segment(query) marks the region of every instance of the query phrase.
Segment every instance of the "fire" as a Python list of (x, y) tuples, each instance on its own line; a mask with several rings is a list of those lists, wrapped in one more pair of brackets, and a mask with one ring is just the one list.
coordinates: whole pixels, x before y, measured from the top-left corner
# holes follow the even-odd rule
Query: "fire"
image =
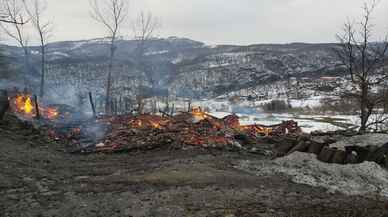
[(46, 109), (46, 115), (48, 119), (56, 119), (59, 115), (59, 113), (57, 109), (56, 108), (52, 108), (50, 107)]
[(150, 124), (151, 124), (153, 128), (160, 129), (161, 129), (161, 125), (158, 123), (151, 121), (150, 120)]
[(195, 107), (194, 109), (193, 107), (191, 112), (194, 117), (197, 121), (200, 121), (205, 119), (209, 116), (206, 113), (202, 111), (201, 107)]
[(15, 109), (17, 112), (27, 116), (32, 116), (34, 111), (34, 105), (29, 95), (17, 95), (14, 101), (13, 105)]
[(24, 106), (24, 111), (28, 114), (32, 113), (33, 108), (33, 104), (32, 104), (30, 96), (29, 98), (28, 96)]
[(169, 121), (168, 119), (160, 117), (161, 116), (151, 115), (141, 115), (129, 121), (129, 126), (132, 128), (147, 128), (162, 129), (166, 127), (168, 125)]
[[(32, 118), (37, 116), (36, 106), (32, 99), (31, 95), (25, 94), (19, 94), (12, 98), (11, 99), (11, 106), (14, 112), (25, 117), (26, 118)], [(59, 112), (57, 108), (51, 107), (45, 107), (41, 105), (38, 104), (39, 114), (43, 117), (52, 120), (58, 118), (59, 114)]]

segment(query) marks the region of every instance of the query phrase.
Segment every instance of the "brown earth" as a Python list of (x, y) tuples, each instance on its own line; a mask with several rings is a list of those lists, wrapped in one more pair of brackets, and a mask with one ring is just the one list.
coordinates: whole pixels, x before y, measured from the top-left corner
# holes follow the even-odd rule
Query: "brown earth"
[(328, 193), (325, 189), (312, 187), (291, 182), (289, 177), (281, 176), (258, 176), (238, 170), (233, 167), (241, 159), (254, 159), (271, 160), (264, 156), (244, 153), (197, 149), (181, 150), (170, 150), (162, 149), (144, 152), (136, 152), (108, 155), (104, 154), (76, 155), (65, 153), (62, 145), (45, 139), (43, 134), (8, 116), (6, 121), (0, 125), (0, 217), (11, 217), (122, 217), (159, 217), (182, 216), (215, 217), (288, 216), (292, 217), (335, 216), (366, 216), (377, 217), (388, 216), (388, 201), (382, 198), (371, 198)]

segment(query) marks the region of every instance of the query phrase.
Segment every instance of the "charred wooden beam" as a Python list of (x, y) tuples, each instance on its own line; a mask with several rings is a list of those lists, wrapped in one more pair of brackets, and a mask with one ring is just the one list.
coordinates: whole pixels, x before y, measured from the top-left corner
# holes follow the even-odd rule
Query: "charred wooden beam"
[(8, 94), (6, 90), (0, 90), (0, 120), (2, 120), (5, 114), (9, 107), (9, 105)]
[(172, 117), (173, 116), (168, 113), (160, 109), (159, 112), (164, 116), (168, 117)]
[(93, 114), (94, 117), (96, 117), (96, 112), (94, 103), (92, 94), (93, 93), (89, 92), (89, 99)]
[(36, 112), (36, 119), (40, 119), (40, 114), (38, 100), (37, 95), (34, 95), (35, 110)]

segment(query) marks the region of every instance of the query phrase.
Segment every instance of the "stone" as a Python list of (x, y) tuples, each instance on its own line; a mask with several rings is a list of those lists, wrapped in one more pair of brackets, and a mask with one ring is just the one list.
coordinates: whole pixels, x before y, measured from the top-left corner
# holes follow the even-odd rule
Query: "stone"
[(332, 149), (328, 147), (324, 147), (318, 156), (318, 160), (321, 160), (319, 161), (330, 163), (332, 159), (333, 155), (334, 155), (336, 150), (334, 149)]
[(276, 156), (279, 157), (286, 155), (294, 146), (294, 144), (292, 143), (282, 143), (278, 145), (275, 148), (276, 152)]
[(372, 161), (377, 163), (383, 166), (385, 166), (387, 160), (388, 150), (388, 143), (378, 148), (374, 149), (375, 150), (369, 149), (372, 150), (368, 155), (367, 158), (368, 161)]
[(346, 153), (345, 163), (348, 164), (356, 164), (357, 162), (357, 154), (353, 152), (347, 153), (348, 152), (344, 152)]
[(306, 152), (308, 149), (311, 143), (309, 141), (303, 142), (303, 141), (301, 142), (292, 148), (287, 154), (290, 154), (294, 152)]
[(341, 150), (336, 150), (332, 158), (332, 162), (331, 160), (332, 163), (340, 164), (344, 164), (346, 159), (346, 155), (347, 156), (345, 151)]
[(312, 153), (318, 155), (319, 155), (325, 145), (324, 143), (320, 143), (312, 142), (307, 151), (308, 153)]

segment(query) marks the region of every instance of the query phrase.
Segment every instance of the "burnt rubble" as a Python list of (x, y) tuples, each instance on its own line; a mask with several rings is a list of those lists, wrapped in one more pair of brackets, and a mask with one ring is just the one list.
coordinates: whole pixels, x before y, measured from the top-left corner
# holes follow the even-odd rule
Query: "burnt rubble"
[[(111, 116), (85, 117), (70, 106), (62, 105), (36, 106), (33, 101), (29, 100), (31, 96), (17, 95), (10, 100), (11, 111), (26, 122), (32, 122), (34, 127), (43, 132), (52, 139), (65, 144), (67, 152), (74, 153), (112, 153), (121, 152), (144, 151), (163, 148), (168, 149), (189, 149), (193, 148), (208, 149), (218, 149), (232, 151), (242, 151), (259, 154), (269, 155), (275, 158), (289, 155), (295, 152), (302, 152), (315, 154), (320, 161), (329, 163), (344, 164), (350, 164), (361, 163), (365, 161), (372, 161), (388, 168), (388, 144), (378, 146), (368, 145), (370, 146), (349, 145), (339, 148), (331, 145), (342, 139), (351, 138), (357, 135), (357, 133), (348, 131), (322, 132), (314, 132), (305, 135), (294, 121), (286, 121), (278, 125), (270, 126), (256, 125), (242, 126), (237, 115), (230, 115), (221, 119), (213, 116), (197, 108), (189, 112), (181, 112), (173, 116), (165, 114), (161, 115), (147, 114), (131, 114)], [(28, 101), (31, 108), (17, 107)], [(37, 118), (36, 111), (41, 111), (41, 117)]]

